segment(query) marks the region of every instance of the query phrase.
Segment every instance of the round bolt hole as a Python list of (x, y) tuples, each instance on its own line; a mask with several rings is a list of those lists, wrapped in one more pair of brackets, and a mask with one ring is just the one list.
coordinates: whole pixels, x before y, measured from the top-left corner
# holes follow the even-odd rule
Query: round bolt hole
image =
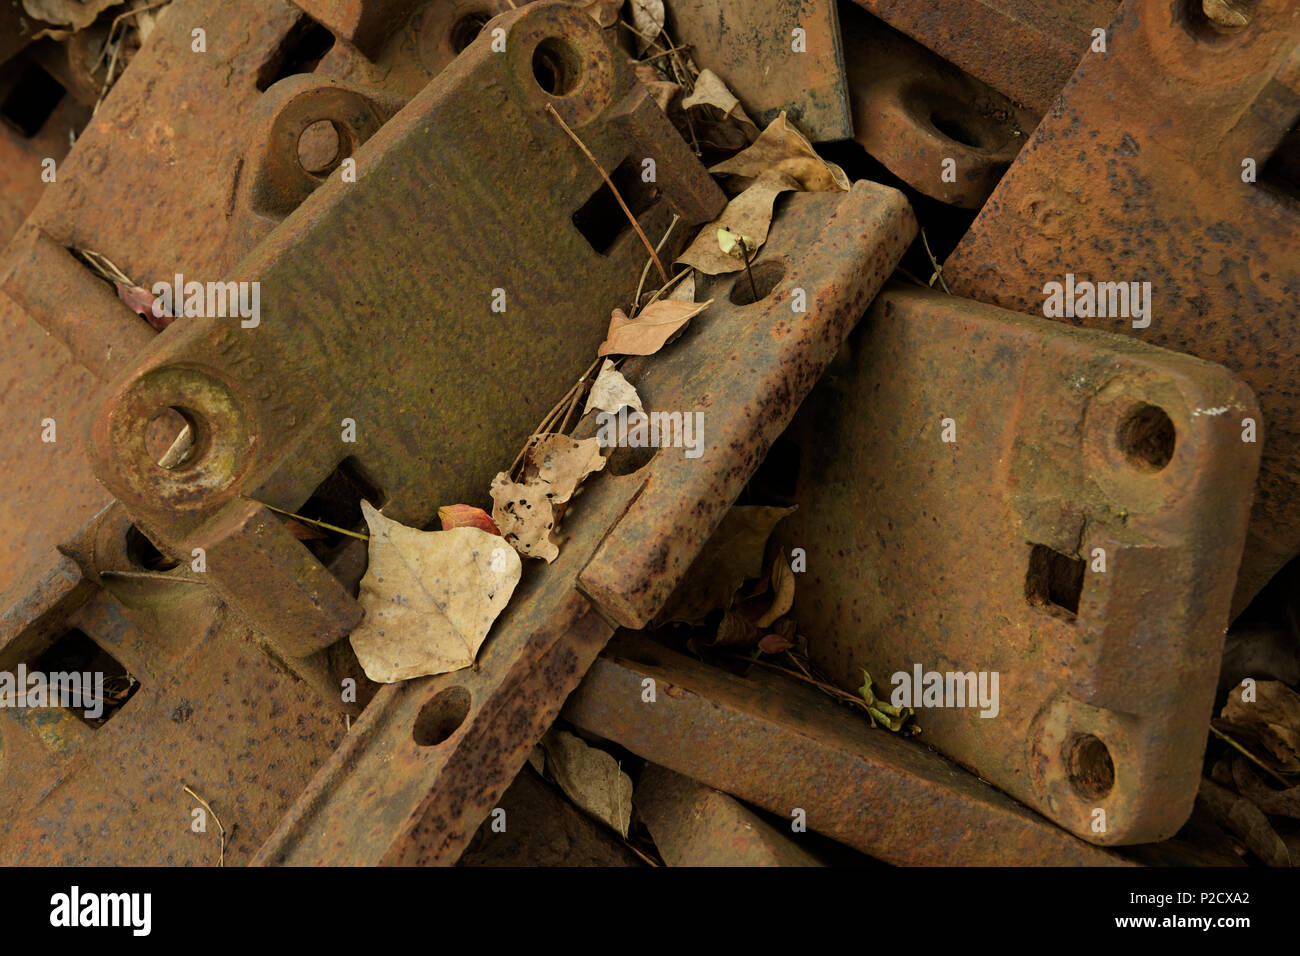
[(535, 49), (532, 58), (533, 73), (538, 84), (545, 92), (554, 96), (566, 96), (576, 88), (581, 75), (581, 59), (576, 49), (565, 40), (553, 36), (542, 40)]
[(145, 446), (150, 459), (164, 469), (175, 470), (196, 460), (195, 449), (197, 431), (191, 418), (183, 410), (173, 407), (162, 408), (146, 423)]
[(1101, 740), (1091, 734), (1075, 738), (1067, 759), (1067, 770), (1071, 786), (1081, 798), (1094, 799), (1105, 797), (1114, 786), (1114, 766), (1109, 750)]
[(421, 747), (435, 746), (444, 742), (454, 734), (468, 716), (472, 697), (465, 687), (456, 685), (444, 689), (423, 705), (415, 722), (412, 733), (414, 742)]
[(962, 145), (974, 148), (981, 148), (983, 144), (981, 136), (973, 130), (961, 114), (948, 108), (941, 108), (933, 111), (930, 116), (930, 123), (940, 133), (950, 139)]
[(1117, 442), (1120, 449), (1133, 467), (1147, 471), (1159, 471), (1166, 467), (1173, 456), (1176, 443), (1176, 431), (1173, 423), (1163, 409), (1149, 404), (1142, 404), (1130, 412), (1120, 423), (1117, 430)]
[[(750, 266), (749, 275), (744, 271), (737, 273), (729, 294), (730, 301), (736, 305), (748, 305), (768, 297), (785, 276), (785, 266), (780, 260), (770, 259)], [(750, 276), (752, 276), (753, 287), (751, 287)]]
[(336, 125), (331, 120), (319, 120), (306, 127), (300, 135), (297, 144), (298, 160), (304, 171), (313, 176), (325, 176), (339, 164), (342, 142), (342, 138)]
[(465, 15), (458, 19), (452, 26), (449, 37), (450, 43), (455, 53), (459, 54), (471, 45), (491, 18), (489, 13), (482, 11), (477, 11)]
[(125, 548), (127, 556), (131, 563), (140, 570), (155, 572), (168, 571), (178, 566), (179, 562), (164, 555), (135, 525), (131, 525), (125, 535)]
[(615, 476), (621, 476), (633, 474), (647, 465), (653, 460), (659, 449), (651, 447), (619, 447), (614, 449), (609, 456), (604, 470), (608, 473)]

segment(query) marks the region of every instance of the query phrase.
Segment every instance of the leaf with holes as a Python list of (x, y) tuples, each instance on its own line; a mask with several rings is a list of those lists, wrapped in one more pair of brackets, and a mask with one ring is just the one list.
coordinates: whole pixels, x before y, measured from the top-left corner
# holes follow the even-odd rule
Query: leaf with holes
[(546, 757), (546, 767), (565, 794), (587, 813), (610, 826), (623, 837), (627, 836), (632, 805), (633, 787), (630, 776), (623, 772), (613, 757), (604, 751), (590, 746), (568, 731), (552, 729), (541, 741)]
[(533, 439), (525, 450), (523, 477), (526, 483), (534, 481), (544, 485), (546, 497), (556, 506), (567, 503), (587, 476), (604, 468), (606, 461), (602, 455), (599, 441), (595, 438), (576, 440), (562, 434), (546, 434)]
[(597, 350), (600, 356), (611, 354), (634, 355), (648, 355), (656, 353), (682, 329), (689, 320), (698, 315), (712, 303), (711, 299), (703, 303), (682, 302), (677, 300), (661, 299), (650, 304), (633, 319), (629, 319), (621, 309), (614, 309), (606, 339)]
[(520, 557), (499, 538), (477, 528), (461, 527), (446, 531), (425, 532), (391, 521), (365, 501), (360, 504), (369, 529), (369, 566), (361, 582), (358, 600), (366, 616), (350, 636), (350, 642), (366, 675), (375, 682), (386, 683), (453, 671), (472, 665), (496, 618), (507, 604), (522, 574)]

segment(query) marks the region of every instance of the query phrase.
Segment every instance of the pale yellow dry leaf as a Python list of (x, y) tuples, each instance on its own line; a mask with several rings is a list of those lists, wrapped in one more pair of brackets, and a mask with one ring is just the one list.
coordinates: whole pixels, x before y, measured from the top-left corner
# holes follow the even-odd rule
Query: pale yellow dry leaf
[(507, 473), (501, 472), (494, 478), (490, 491), (494, 503), (492, 517), (507, 542), (521, 555), (551, 562), (560, 555), (555, 535), (556, 519), (547, 483), (537, 481), (518, 483), (511, 481)]
[(507, 604), (522, 574), (519, 556), (498, 537), (476, 528), (463, 527), (445, 531), (425, 532), (391, 521), (363, 500), (362, 508), (369, 530), (369, 566), (361, 582), (358, 600), (366, 616), (350, 636), (351, 645), (366, 675), (375, 682), (386, 683), (457, 670), (472, 665), (495, 620)]
[(629, 319), (620, 309), (614, 310), (606, 339), (598, 349), (598, 355), (618, 354), (627, 355), (649, 355), (658, 352), (689, 320), (702, 312), (713, 300), (702, 303), (694, 303), (662, 298), (650, 304), (633, 319)]
[(578, 806), (593, 817), (607, 824), (622, 836), (627, 837), (632, 806), (633, 788), (630, 776), (622, 771), (613, 757), (604, 751), (590, 746), (568, 731), (552, 729), (542, 740), (548, 770), (566, 795)]
[(774, 596), (772, 606), (755, 623), (760, 629), (769, 627), (790, 610), (793, 605), (795, 590), (795, 575), (783, 558), (778, 557), (772, 568), (771, 581)]
[(695, 299), (696, 289), (696, 282), (694, 270), (688, 275), (679, 281), (665, 298), (669, 300), (693, 303)]
[(663, 0), (629, 0), (632, 22), (637, 32), (636, 43), (638, 56), (642, 54), (662, 31), (666, 18)]
[(636, 390), (616, 368), (610, 359), (606, 358), (590, 391), (583, 414), (589, 413), (593, 408), (604, 412), (615, 413), (625, 407), (642, 412), (644, 408)]
[(751, 256), (766, 240), (770, 229), (776, 198), (782, 192), (799, 190), (799, 184), (793, 178), (778, 170), (771, 170), (760, 176), (744, 191), (730, 201), (719, 218), (703, 228), (690, 245), (676, 260), (710, 275), (717, 275), (740, 271), (745, 268), (743, 260), (723, 253), (718, 241), (718, 230), (724, 227), (753, 241)]
[(725, 118), (730, 119), (752, 132), (753, 136), (758, 136), (758, 128), (746, 113), (739, 101), (720, 78), (712, 70), (704, 69), (696, 79), (692, 93), (684, 98), (681, 105), (685, 109), (700, 106), (710, 106), (719, 110)]
[(739, 177), (741, 182), (750, 183), (772, 171), (779, 171), (794, 181), (799, 189), (806, 191), (848, 191), (851, 183), (841, 167), (820, 158), (806, 137), (788, 121), (783, 111), (759, 136), (751, 145), (736, 155), (710, 168), (712, 174)]
[(587, 476), (605, 467), (606, 459), (602, 456), (600, 442), (595, 438), (576, 440), (561, 434), (548, 434), (535, 438), (529, 445), (525, 453), (523, 475), (525, 482), (536, 481), (546, 485), (545, 495), (555, 506), (567, 503)]
[(611, 27), (617, 22), (624, 0), (570, 0), (571, 4), (580, 8), (590, 16), (603, 28)]
[(54, 26), (64, 28), (59, 30), (44, 30), (34, 36), (34, 40), (47, 36), (55, 40), (60, 40), (89, 26), (107, 8), (121, 4), (125, 0), (23, 0), (23, 7), (28, 16)]

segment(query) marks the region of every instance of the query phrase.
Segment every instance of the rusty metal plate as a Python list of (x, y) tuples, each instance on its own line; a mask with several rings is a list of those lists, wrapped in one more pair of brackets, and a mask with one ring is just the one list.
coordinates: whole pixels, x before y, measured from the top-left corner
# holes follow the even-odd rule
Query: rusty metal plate
[(1118, 0), (854, 0), (857, 4), (1002, 93), (1040, 114), (1046, 112), (1088, 48), (1094, 29), (1105, 28), (1114, 15)]
[[(578, 503), (565, 517), (566, 542), (557, 561), (526, 576), (483, 647), (476, 669), (384, 686), (257, 858), (267, 864), (446, 864), (453, 863), (614, 630), (610, 620), (655, 613), (707, 539), (915, 234), (915, 221), (901, 194), (861, 181), (848, 193), (802, 193), (789, 196), (754, 267), (765, 297), (750, 303), (744, 274), (720, 278), (710, 294), (716, 300), (672, 345), (649, 359), (628, 361), (623, 370), (649, 408), (701, 414), (704, 422), (699, 457), (688, 457), (685, 449), (617, 448), (599, 479), (588, 482)], [(594, 435), (596, 422), (588, 418), (575, 434)], [(793, 305), (803, 299), (809, 311), (796, 313)]]
[[(589, 16), (564, 5), (537, 4), (495, 21), (507, 32), (503, 54), (484, 35), (357, 151), (356, 183), (334, 175), (305, 199), (225, 280), (258, 284), (260, 317), (182, 319), (110, 386), (94, 427), (93, 468), (139, 526), (166, 553), (183, 556), (204, 548), (211, 586), (271, 640), (287, 662), (305, 661), (347, 634), (360, 618), (360, 606), (262, 503), (294, 512), (339, 468), (357, 475), (389, 517), (415, 527), (430, 521), (440, 503), (477, 500), (489, 485), (504, 450), (519, 447), (549, 407), (556, 383), (576, 380), (645, 262), (646, 252), (617, 206), (590, 221), (581, 218), (609, 189), (548, 109), (556, 109), (607, 170), (634, 169), (623, 186), (649, 234), (663, 235), (675, 210), (688, 225), (708, 221), (725, 202), (719, 190)], [(146, 444), (146, 424), (169, 407), (183, 416), (197, 438), (193, 454), (174, 470), (160, 467)], [(277, 191), (282, 169), (294, 174), (291, 137), (273, 138), (241, 175)], [(322, 81), (310, 89), (347, 95), (311, 101), (343, 134), (358, 93)], [(313, 117), (290, 95), (282, 103), (297, 129)], [(640, 178), (646, 157), (657, 164), (654, 183)]]
[(823, 385), (810, 397), (790, 433), (802, 444), (799, 510), (777, 528), (783, 545), (806, 549), (806, 572), (799, 575), (793, 614), (809, 638), (809, 654), (841, 687), (857, 689), (869, 669), (878, 696), (915, 706), (922, 739), (1085, 839), (1109, 845), (1167, 839), (1186, 820), (1195, 798), (1234, 579), (1251, 499), (1260, 446), (1241, 441), (1240, 417), (1259, 415), (1250, 389), (1223, 368), (1190, 356), (914, 288), (882, 293)]
[[(642, 757), (790, 819), (795, 809), (804, 809), (807, 827), (877, 858), (900, 865), (1124, 865), (1119, 856), (1076, 839), (922, 745), (871, 727), (859, 713), (846, 710), (812, 687), (755, 667), (745, 679), (679, 654), (640, 635), (620, 634), (593, 667), (566, 705), (562, 716), (587, 732), (615, 742)], [(643, 701), (646, 679), (654, 681), (656, 701)]]
[(853, 135), (836, 0), (748, 0), (744, 4), (723, 0), (678, 0), (668, 5), (668, 31), (675, 41), (689, 46), (692, 58), (700, 69), (710, 69), (726, 83), (761, 129), (783, 111), (814, 142), (848, 139)]
[[(1151, 0), (1128, 0), (1109, 27), (1110, 53), (1084, 59), (1057, 109), (1045, 119), (944, 268), (952, 291), (1020, 311), (1044, 314), (1046, 283), (1150, 282), (1147, 319), (1097, 315), (1073, 320), (1223, 363), (1253, 387), (1263, 410), (1260, 482), (1234, 604), (1234, 615), (1300, 547), (1300, 398), (1292, 382), (1300, 304), (1300, 186), (1286, 166), (1296, 151), (1293, 131), (1300, 116), (1300, 23), (1289, 0), (1262, 0), (1247, 27), (1219, 34), (1187, 5)], [(1247, 158), (1257, 171), (1258, 182), (1242, 182)]]
[(731, 796), (659, 766), (649, 764), (639, 776), (636, 786), (636, 810), (646, 824), (664, 861), (671, 866), (820, 866), (820, 862), (789, 832), (782, 832)]
[(856, 141), (902, 180), (929, 197), (966, 208), (980, 208), (1039, 120), (1037, 116), (850, 4), (843, 12), (844, 43), (851, 91)]

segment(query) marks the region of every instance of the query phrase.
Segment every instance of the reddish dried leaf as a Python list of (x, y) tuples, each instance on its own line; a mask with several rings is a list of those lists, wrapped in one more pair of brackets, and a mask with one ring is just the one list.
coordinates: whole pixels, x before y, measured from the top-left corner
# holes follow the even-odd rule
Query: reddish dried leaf
[(439, 508), (438, 515), (442, 530), (449, 530), (460, 527), (470, 527), (477, 528), (491, 534), (500, 536), (500, 531), (490, 515), (483, 510), (476, 507), (464, 504), (456, 504)]
[(120, 300), (129, 308), (148, 321), (150, 325), (158, 331), (162, 331), (173, 321), (173, 317), (161, 309), (155, 309), (156, 298), (150, 291), (138, 286), (128, 286), (116, 282), (116, 289)]

